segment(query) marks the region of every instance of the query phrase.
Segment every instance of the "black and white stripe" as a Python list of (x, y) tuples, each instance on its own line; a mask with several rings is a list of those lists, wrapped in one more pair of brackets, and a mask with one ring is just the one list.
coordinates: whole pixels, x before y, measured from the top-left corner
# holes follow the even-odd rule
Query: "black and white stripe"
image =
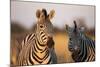
[(75, 62), (84, 62), (87, 61), (85, 62), (91, 61), (95, 61), (95, 41), (91, 39), (86, 35), (85, 34), (82, 30), (82, 29), (77, 28), (76, 22), (74, 20), (75, 27), (74, 28), (66, 27), (69, 37), (69, 42), (68, 47), (69, 51), (73, 52), (72, 53), (72, 57)]
[[(18, 61), (18, 65), (27, 65), (40, 64), (46, 64), (57, 63), (54, 61), (53, 63), (53, 60), (57, 59), (56, 58), (56, 57), (54, 54), (55, 59), (53, 59), (52, 58), (53, 55), (50, 55), (53, 53), (54, 49), (53, 48), (49, 48), (47, 45), (43, 44), (41, 44), (35, 34), (33, 33), (34, 34), (27, 35), (25, 39), (23, 40), (22, 45), (22, 49), (19, 55)], [(42, 35), (39, 37), (45, 41), (48, 39), (44, 38), (47, 36), (42, 34)]]

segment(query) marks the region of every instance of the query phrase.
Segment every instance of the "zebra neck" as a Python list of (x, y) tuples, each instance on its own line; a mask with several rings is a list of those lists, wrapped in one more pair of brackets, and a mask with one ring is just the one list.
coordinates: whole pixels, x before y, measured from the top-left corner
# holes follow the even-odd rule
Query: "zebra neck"
[(37, 39), (36, 37), (34, 47), (35, 52), (44, 53), (47, 49), (46, 50), (47, 46), (43, 44), (40, 44), (38, 40)]
[(38, 31), (37, 29), (36, 34), (36, 38), (41, 45), (44, 44), (42, 45), (47, 44), (48, 36), (46, 32), (42, 30), (40, 30)]
[(88, 45), (87, 47), (88, 43), (87, 41), (82, 39), (80, 45), (82, 45), (81, 50), (79, 54), (79, 57), (80, 61), (85, 61), (87, 57), (88, 49)]
[(30, 54), (29, 59), (32, 63), (37, 64), (37, 63), (40, 64), (44, 62), (44, 60), (46, 60), (49, 56), (49, 54), (47, 50), (46, 52), (41, 54), (42, 53), (34, 52), (34, 49), (32, 49), (31, 48), (30, 52), (29, 56)]
[(74, 62), (82, 62), (86, 60), (87, 56), (87, 51), (88, 47), (87, 46), (87, 42), (85, 40), (81, 39), (80, 42), (81, 48), (79, 52), (75, 52), (72, 54), (72, 58), (76, 61)]

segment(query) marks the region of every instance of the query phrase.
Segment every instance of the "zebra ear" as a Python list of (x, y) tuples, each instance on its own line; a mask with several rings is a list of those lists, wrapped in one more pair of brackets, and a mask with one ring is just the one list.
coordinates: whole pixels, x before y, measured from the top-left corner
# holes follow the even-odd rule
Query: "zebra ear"
[(69, 27), (66, 23), (65, 27), (66, 26), (67, 33), (69, 31)]
[(77, 29), (77, 25), (75, 19), (74, 22), (74, 28)]
[(42, 12), (45, 18), (47, 17), (47, 13), (46, 8), (45, 10), (43, 7)]
[(40, 18), (41, 10), (38, 9), (36, 12), (36, 17), (39, 18)]
[(81, 27), (78, 29), (82, 32), (86, 31), (85, 30), (85, 27)]
[(48, 18), (51, 19), (54, 17), (55, 13), (54, 9), (53, 11), (52, 9), (48, 15)]
[(66, 23), (65, 27), (66, 25), (66, 30), (68, 30), (68, 25)]
[(74, 31), (77, 32), (77, 25), (75, 19), (74, 22)]

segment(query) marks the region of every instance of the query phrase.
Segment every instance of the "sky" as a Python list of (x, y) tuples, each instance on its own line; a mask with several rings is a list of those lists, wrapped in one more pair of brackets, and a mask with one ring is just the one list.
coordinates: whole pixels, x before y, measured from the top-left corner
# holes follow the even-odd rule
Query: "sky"
[(75, 20), (77, 21), (78, 24), (80, 22), (76, 20), (79, 20), (77, 19), (83, 19), (85, 24), (89, 27), (87, 28), (93, 28), (95, 25), (95, 7), (93, 6), (79, 5), (63, 4), (46, 3), (34, 2), (29, 2), (15, 1), (11, 1), (11, 21), (18, 21), (18, 23), (26, 27), (26, 28), (30, 28), (32, 27), (34, 23), (36, 23), (37, 18), (36, 17), (36, 10), (39, 9), (45, 8), (49, 14), (50, 10), (54, 9), (55, 11), (55, 15), (53, 19), (51, 20), (53, 25), (59, 27), (59, 28), (63, 28), (65, 24), (68, 24), (69, 26), (73, 26), (73, 20)]

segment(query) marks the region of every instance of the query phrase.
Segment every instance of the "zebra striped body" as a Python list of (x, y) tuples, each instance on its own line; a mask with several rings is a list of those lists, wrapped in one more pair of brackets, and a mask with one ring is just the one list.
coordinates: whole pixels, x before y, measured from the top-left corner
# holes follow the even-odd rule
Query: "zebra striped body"
[[(74, 59), (75, 62), (85, 62), (85, 61), (88, 62), (88, 61), (94, 61), (95, 60), (95, 42), (89, 38), (87, 37), (82, 38), (82, 36), (80, 35), (80, 38), (79, 38), (79, 44), (80, 44), (80, 47), (78, 48), (78, 51), (76, 51), (72, 53), (72, 57)], [(71, 41), (69, 43), (71, 43)], [(84, 38), (86, 38), (84, 39)], [(80, 33), (81, 34), (81, 33)], [(70, 49), (70, 48), (69, 48)]]
[[(38, 22), (34, 33), (27, 35), (26, 37), (22, 42), (22, 49), (19, 54), (18, 61), (18, 63), (16, 64), (23, 66), (23, 65), (27, 65), (42, 64), (50, 64), (58, 62), (57, 61), (56, 55), (54, 49), (54, 43), (52, 35), (52, 31), (51, 28), (52, 30), (52, 25), (49, 19), (45, 19), (44, 21), (43, 15), (42, 13), (42, 19), (40, 18)], [(49, 47), (49, 45), (51, 46), (53, 47)]]
[(68, 32), (69, 37), (69, 41), (68, 48), (71, 53), (72, 51), (72, 57), (75, 62), (84, 62), (87, 61), (85, 62), (91, 61), (95, 61), (95, 44), (94, 40), (91, 39), (87, 36), (86, 36), (81, 28), (79, 28), (81, 29), (77, 28), (76, 22), (74, 20), (75, 28), (66, 27)]

